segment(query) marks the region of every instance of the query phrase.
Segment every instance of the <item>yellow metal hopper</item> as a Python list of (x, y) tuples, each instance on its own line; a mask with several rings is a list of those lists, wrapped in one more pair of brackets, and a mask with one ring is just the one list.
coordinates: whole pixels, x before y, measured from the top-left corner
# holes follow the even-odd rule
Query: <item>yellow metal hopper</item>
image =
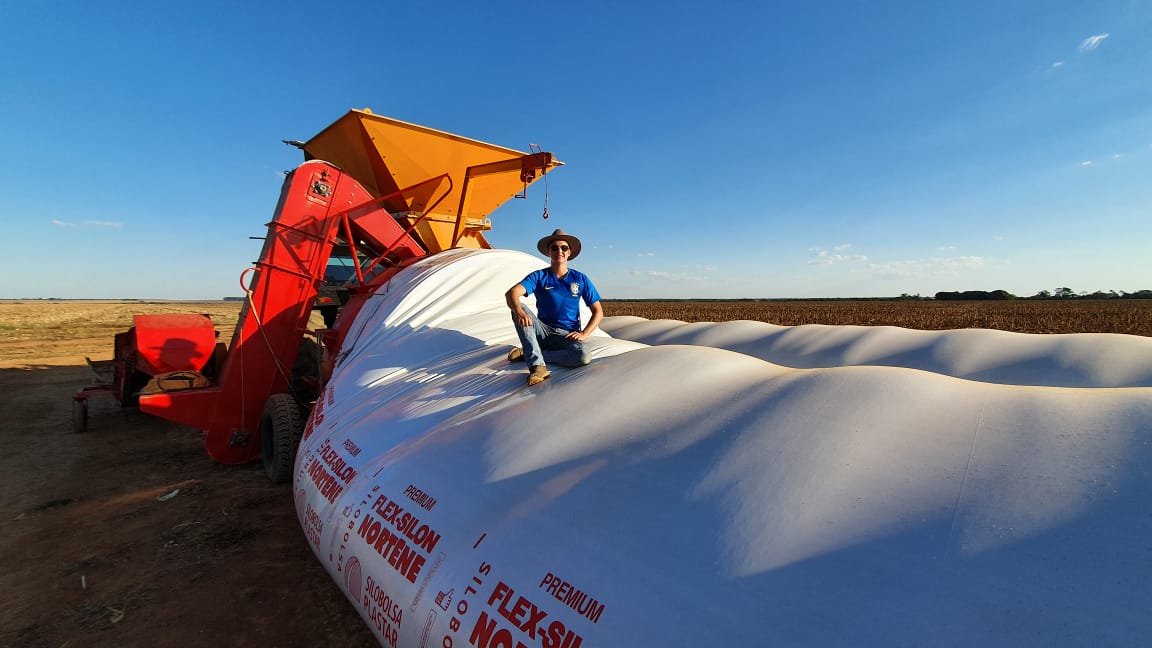
[(334, 164), (352, 176), (384, 204), (387, 210), (411, 227), (431, 253), (454, 247), (489, 248), (481, 232), (491, 229), (488, 214), (560, 163), (547, 152), (526, 153), (422, 126), (377, 115), (366, 109), (351, 111), (306, 142), (303, 147), (308, 159), (320, 159)]

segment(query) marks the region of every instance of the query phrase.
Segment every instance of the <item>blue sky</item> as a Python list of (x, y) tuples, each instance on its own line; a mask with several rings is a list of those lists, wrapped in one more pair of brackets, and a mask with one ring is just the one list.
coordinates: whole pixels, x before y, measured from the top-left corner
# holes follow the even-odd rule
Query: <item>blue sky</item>
[(354, 107), (518, 149), (537, 142), (567, 164), (549, 177), (549, 220), (542, 220), (543, 185), (496, 211), (489, 239), (495, 246), (532, 251), (538, 238), (558, 226), (581, 237), (585, 251), (572, 265), (591, 275), (605, 298), (889, 296), (950, 290), (1006, 290), (1023, 296), (1067, 285), (1076, 291), (1152, 289), (1152, 3), (1142, 1), (565, 3), (458, 2), (98, 3), (0, 0), (0, 147), (0, 223), (0, 297), (216, 299), (241, 293), (238, 277), (256, 256), (285, 172), (302, 160), (282, 139), (306, 139)]

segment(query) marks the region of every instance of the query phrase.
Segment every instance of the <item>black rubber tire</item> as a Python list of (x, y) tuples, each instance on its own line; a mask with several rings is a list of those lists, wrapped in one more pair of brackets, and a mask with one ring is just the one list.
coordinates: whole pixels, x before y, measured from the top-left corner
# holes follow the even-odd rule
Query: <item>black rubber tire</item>
[(285, 483), (291, 481), (297, 452), (301, 439), (304, 423), (302, 414), (295, 398), (290, 394), (274, 394), (267, 400), (260, 422), (260, 432), (263, 463), (267, 477), (274, 483)]
[(86, 399), (82, 399), (74, 398), (72, 405), (72, 432), (78, 434), (87, 432), (88, 427), (88, 408)]

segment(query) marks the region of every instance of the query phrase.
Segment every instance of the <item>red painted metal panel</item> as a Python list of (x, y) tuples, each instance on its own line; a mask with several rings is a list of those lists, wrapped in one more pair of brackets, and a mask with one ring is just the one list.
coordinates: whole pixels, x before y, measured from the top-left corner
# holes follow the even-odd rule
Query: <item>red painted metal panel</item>
[(201, 371), (210, 359), (216, 345), (215, 330), (210, 317), (198, 314), (155, 314), (151, 315), (134, 315), (137, 353), (137, 368), (150, 375), (183, 370)]

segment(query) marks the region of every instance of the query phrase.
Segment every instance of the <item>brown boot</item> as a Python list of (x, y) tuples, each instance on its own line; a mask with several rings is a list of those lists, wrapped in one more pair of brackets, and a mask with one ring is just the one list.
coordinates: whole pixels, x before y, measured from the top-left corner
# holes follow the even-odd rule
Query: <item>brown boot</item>
[(527, 379), (528, 385), (531, 386), (538, 384), (550, 377), (550, 372), (545, 365), (537, 365), (532, 367), (529, 375)]
[(521, 347), (515, 347), (507, 354), (507, 360), (510, 362), (514, 362), (522, 360), (524, 357), (524, 353)]

